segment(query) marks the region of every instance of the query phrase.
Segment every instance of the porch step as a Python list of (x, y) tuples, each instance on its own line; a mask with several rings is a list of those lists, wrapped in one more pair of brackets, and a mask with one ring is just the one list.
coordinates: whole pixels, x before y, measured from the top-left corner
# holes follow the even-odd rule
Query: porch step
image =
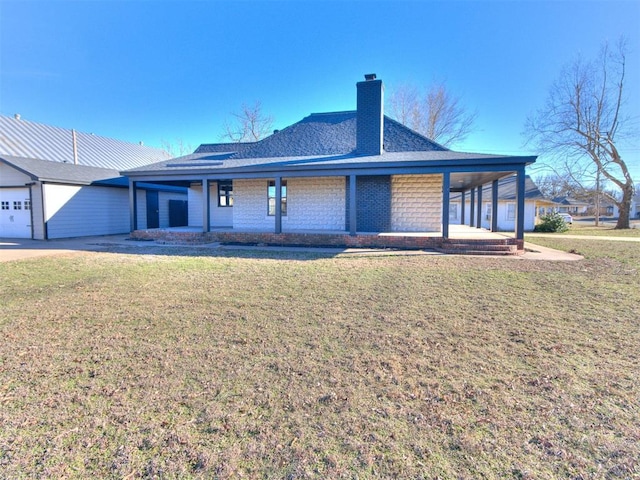
[(524, 250), (518, 249), (518, 243), (512, 239), (496, 240), (471, 240), (447, 239), (442, 242), (442, 246), (436, 250), (445, 254), (468, 255), (482, 255), (509, 256), (524, 254)]

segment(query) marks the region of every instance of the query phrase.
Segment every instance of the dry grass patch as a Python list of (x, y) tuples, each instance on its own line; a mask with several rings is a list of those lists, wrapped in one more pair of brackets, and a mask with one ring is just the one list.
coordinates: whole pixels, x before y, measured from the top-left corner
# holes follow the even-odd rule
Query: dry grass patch
[[(618, 230), (614, 228), (615, 223), (606, 223), (596, 227), (595, 225), (584, 224), (580, 222), (574, 222), (564, 234), (570, 235), (601, 236), (624, 237), (640, 237), (640, 222), (632, 221), (630, 229), (622, 229)], [(564, 235), (562, 234), (556, 234), (559, 235)]]
[(571, 263), (526, 262), (519, 259), (485, 259), (435, 256), (344, 258), (279, 254), (281, 258), (257, 258), (253, 255), (206, 257), (193, 250), (167, 249), (155, 255), (91, 253), (1, 264), (0, 321), (0, 471), (9, 478), (231, 478), (392, 478), (630, 478), (640, 473), (639, 306), (638, 275), (619, 273), (640, 266), (633, 245), (624, 258), (602, 256)]

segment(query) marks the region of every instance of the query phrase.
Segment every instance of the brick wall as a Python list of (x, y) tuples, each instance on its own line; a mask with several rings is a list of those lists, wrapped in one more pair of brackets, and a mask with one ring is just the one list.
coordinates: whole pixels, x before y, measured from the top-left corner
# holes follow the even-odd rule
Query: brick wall
[(292, 232), (279, 234), (258, 232), (189, 232), (154, 230), (137, 230), (131, 234), (131, 238), (138, 239), (155, 240), (172, 244), (203, 244), (217, 242), (224, 244), (287, 246), (338, 247), (389, 248), (418, 249), (431, 249), (440, 247), (442, 243), (442, 238), (438, 237), (377, 235), (373, 234), (363, 234), (352, 236), (345, 234), (299, 233)]
[[(267, 189), (268, 179), (245, 179), (243, 180), (234, 180), (233, 184), (234, 194), (233, 219), (233, 228), (244, 230), (254, 230), (273, 231), (275, 227), (275, 216), (268, 216), (268, 193)], [(282, 216), (282, 227), (286, 228), (288, 221), (287, 216)]]
[(356, 135), (356, 148), (359, 155), (381, 155), (383, 146), (383, 86), (381, 80), (371, 80), (357, 83), (357, 112)]
[[(285, 233), (277, 234), (273, 233), (247, 232), (187, 232), (155, 230), (138, 230), (131, 234), (131, 238), (154, 240), (171, 244), (203, 244), (216, 242), (227, 244), (283, 246), (340, 247), (363, 248), (394, 248), (414, 250), (421, 249), (440, 249), (446, 244), (449, 248), (460, 240), (445, 240), (437, 236), (431, 237), (403, 235), (395, 235), (360, 234), (353, 236), (346, 234)], [(512, 245), (516, 247), (515, 251), (523, 252), (523, 241), (510, 238), (495, 240), (463, 240), (464, 244), (457, 253), (464, 253), (464, 249), (473, 248), (475, 253), (487, 246), (487, 251), (495, 253), (493, 248), (497, 245), (506, 246)]]
[[(356, 180), (356, 207), (357, 211), (356, 226), (356, 230), (360, 232), (388, 232), (391, 228), (391, 199), (392, 193), (390, 176), (358, 176)], [(347, 195), (346, 196), (346, 230), (350, 229), (349, 218), (349, 203), (348, 182), (346, 182)]]
[(345, 224), (345, 177), (312, 177), (310, 178), (295, 178), (287, 180), (287, 199), (288, 221), (285, 228), (289, 231), (302, 230), (344, 230)]
[[(233, 224), (233, 207), (218, 207), (218, 189), (216, 180), (210, 183), (210, 225), (213, 227), (231, 227)], [(203, 220), (203, 196), (201, 184), (192, 184), (188, 191), (188, 217), (190, 226), (202, 226)]]
[(442, 215), (442, 174), (434, 175), (398, 175), (392, 176), (391, 185), (392, 190), (391, 213), (391, 231), (404, 232), (432, 231), (436, 232), (441, 231)]

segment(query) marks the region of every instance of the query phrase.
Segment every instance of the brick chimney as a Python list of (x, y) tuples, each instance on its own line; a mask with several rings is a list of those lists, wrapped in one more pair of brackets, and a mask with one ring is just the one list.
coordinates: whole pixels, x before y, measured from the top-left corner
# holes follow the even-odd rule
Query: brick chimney
[(356, 153), (359, 155), (380, 155), (383, 150), (383, 127), (384, 123), (383, 116), (383, 99), (384, 88), (381, 80), (376, 80), (376, 74), (366, 74), (365, 81), (357, 82), (357, 112)]

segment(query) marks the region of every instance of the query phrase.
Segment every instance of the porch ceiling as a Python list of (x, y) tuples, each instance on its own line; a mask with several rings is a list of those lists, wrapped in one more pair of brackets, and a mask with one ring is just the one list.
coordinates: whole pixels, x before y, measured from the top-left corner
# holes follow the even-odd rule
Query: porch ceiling
[(450, 180), (450, 188), (452, 192), (457, 192), (466, 191), (479, 186), (489, 184), (493, 181), (496, 180), (513, 175), (515, 172), (461, 172), (459, 173), (451, 173)]

